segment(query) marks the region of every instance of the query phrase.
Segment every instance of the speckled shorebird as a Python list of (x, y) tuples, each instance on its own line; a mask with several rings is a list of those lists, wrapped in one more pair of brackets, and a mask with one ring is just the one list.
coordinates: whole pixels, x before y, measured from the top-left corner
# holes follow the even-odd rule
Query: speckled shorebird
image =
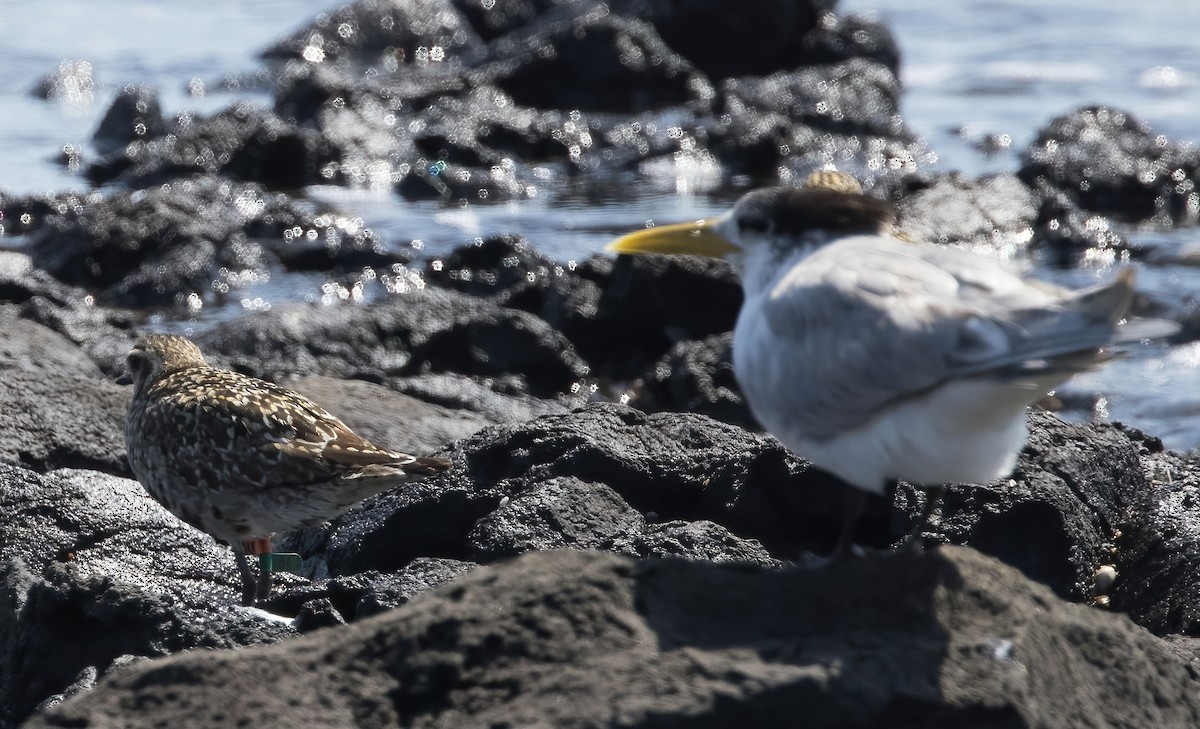
[(182, 336), (156, 334), (143, 337), (128, 354), (127, 363), (135, 387), (126, 424), (126, 442), (131, 468), (148, 493), (180, 519), (232, 546), (243, 581), (243, 604), (250, 605), (270, 594), (270, 570), (260, 569), (257, 583), (245, 556), (271, 553), (273, 533), (322, 524), (369, 496), (416, 477), (439, 473), (450, 467), (450, 461), (439, 458), (418, 457), (378, 447), (358, 435), (336, 417), (303, 396), (263, 380), (209, 366), (197, 346)]

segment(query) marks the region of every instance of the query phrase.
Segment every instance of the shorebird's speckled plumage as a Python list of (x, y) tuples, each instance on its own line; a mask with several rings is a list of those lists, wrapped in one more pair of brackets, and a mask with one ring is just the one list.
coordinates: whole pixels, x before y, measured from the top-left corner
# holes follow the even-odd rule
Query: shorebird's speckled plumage
[(418, 457), (378, 447), (356, 434), (336, 417), (303, 396), (263, 380), (209, 366), (194, 343), (175, 335), (149, 335), (137, 342), (127, 359), (135, 387), (126, 425), (126, 442), (131, 469), (149, 493), (179, 518), (240, 550), (259, 552), (251, 545), (268, 541), (274, 532), (319, 525), (369, 496), (415, 477), (446, 471), (450, 464), (444, 459)]

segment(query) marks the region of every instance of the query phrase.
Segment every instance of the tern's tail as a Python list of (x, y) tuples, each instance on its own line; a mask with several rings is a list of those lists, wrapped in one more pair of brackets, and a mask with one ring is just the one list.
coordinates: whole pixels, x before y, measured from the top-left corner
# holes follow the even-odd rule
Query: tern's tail
[(1074, 307), (1079, 314), (1090, 320), (1105, 321), (1115, 324), (1124, 318), (1133, 300), (1135, 281), (1135, 270), (1127, 267), (1119, 270), (1117, 276), (1113, 281), (1084, 290), (1078, 294)]
[(1077, 311), (1084, 316), (1095, 321), (1106, 321), (1117, 327), (1109, 343), (1116, 344), (1170, 337), (1179, 332), (1180, 326), (1173, 321), (1162, 319), (1139, 319), (1123, 321), (1126, 317), (1133, 300), (1135, 275), (1134, 269), (1126, 267), (1120, 270), (1113, 281), (1082, 291), (1075, 302)]

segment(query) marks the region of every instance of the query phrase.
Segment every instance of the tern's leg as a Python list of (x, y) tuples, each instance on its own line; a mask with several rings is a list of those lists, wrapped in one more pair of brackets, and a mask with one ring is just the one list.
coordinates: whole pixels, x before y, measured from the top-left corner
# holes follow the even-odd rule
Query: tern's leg
[(921, 547), (921, 536), (933, 513), (937, 510), (945, 491), (945, 484), (926, 488), (926, 499), (919, 519), (902, 544), (900, 548), (912, 551), (919, 551)]
[(835, 547), (827, 559), (827, 564), (834, 564), (843, 560), (851, 554), (858, 523), (865, 509), (867, 496), (865, 492), (857, 488), (847, 487), (844, 500), (845, 509), (843, 521)]

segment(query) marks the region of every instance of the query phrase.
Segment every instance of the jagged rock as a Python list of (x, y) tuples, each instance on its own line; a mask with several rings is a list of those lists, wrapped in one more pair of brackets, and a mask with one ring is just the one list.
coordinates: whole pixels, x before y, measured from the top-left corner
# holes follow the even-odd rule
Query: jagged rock
[(287, 627), (236, 608), (239, 583), (231, 552), (182, 523), (151, 499), (136, 482), (91, 471), (60, 470), (44, 475), (0, 462), (0, 544), (5, 545), (0, 566), (0, 665), (21, 669), (0, 671), (0, 723), (18, 722), (50, 695), (67, 691), (89, 667), (104, 673), (116, 658), (128, 654), (147, 656), (163, 655), (194, 647), (226, 647), (276, 641), (288, 633)]
[(970, 550), (949, 548), (851, 563), (827, 570), (769, 570), (672, 560), (641, 563), (613, 555), (564, 551), (529, 554), (505, 565), (479, 568), (393, 613), (264, 648), (197, 652), (133, 665), (102, 679), (95, 690), (56, 705), (28, 727), (93, 725), (118, 716), (126, 726), (227, 726), (232, 723), (336, 726), (354, 724), (473, 727), (516, 726), (639, 727), (786, 726), (803, 716), (806, 726), (1190, 726), (1200, 722), (1200, 683), (1179, 650), (1116, 615), (1063, 602), (1016, 571)]
[(1037, 209), (1036, 199), (1032, 191), (1013, 175), (1000, 175), (971, 180), (956, 173), (939, 176), (901, 199), (898, 205), (900, 227), (914, 239), (934, 243), (984, 246), (1006, 253), (1022, 248), (1030, 242)]
[(640, 386), (628, 404), (648, 412), (667, 411), (700, 413), (724, 422), (757, 431), (760, 427), (745, 402), (733, 371), (732, 356), (732, 332), (710, 336), (700, 341), (690, 340), (678, 343), (661, 359), (642, 375)]
[(1200, 150), (1164, 139), (1128, 112), (1101, 106), (1081, 108), (1052, 120), (1042, 129), (1023, 155), (1019, 176), (1033, 188), (1061, 191), (1083, 209), (1104, 214), (1126, 222), (1156, 221), (1169, 224), (1195, 224), (1200, 217), (1200, 208), (1194, 199), (1194, 188), (1200, 181)]

